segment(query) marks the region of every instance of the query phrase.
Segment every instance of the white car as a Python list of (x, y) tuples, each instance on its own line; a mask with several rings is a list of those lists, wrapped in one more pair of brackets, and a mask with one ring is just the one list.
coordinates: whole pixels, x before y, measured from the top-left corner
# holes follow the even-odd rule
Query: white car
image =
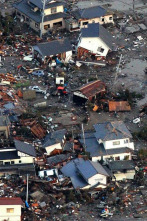
[(31, 55), (27, 55), (29, 56), (24, 56), (23, 59), (23, 61), (32, 61), (33, 60), (33, 56)]
[(39, 86), (30, 86), (29, 89), (34, 90), (38, 93), (41, 93), (46, 94), (46, 90), (42, 90)]

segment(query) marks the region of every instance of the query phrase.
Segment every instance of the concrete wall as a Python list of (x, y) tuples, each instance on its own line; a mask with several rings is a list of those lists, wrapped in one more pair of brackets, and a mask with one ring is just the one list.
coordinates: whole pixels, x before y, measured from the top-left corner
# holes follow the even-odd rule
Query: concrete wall
[[(120, 154), (115, 154), (111, 155), (103, 156), (103, 160), (106, 161), (112, 157), (113, 158), (115, 159), (113, 160), (118, 160), (114, 158), (119, 157), (120, 157), (120, 160), (125, 160), (125, 157), (128, 156), (129, 156), (129, 159), (127, 160), (131, 160), (131, 153), (124, 153)], [(99, 157), (92, 157), (92, 161), (95, 162), (100, 161), (101, 160), (101, 156), (97, 156)]]
[[(120, 148), (124, 147), (127, 147), (134, 150), (134, 143), (133, 142), (131, 143), (129, 138), (125, 138), (125, 139), (114, 140), (108, 141), (104, 141), (103, 144), (105, 148), (106, 149), (119, 148), (122, 147)], [(117, 145), (114, 145), (114, 142), (117, 142), (118, 141), (121, 143)], [(128, 143), (126, 143), (126, 140), (128, 140)]]
[(67, 51), (66, 54), (65, 62), (67, 62), (68, 64), (68, 62), (72, 57), (72, 51)]
[(107, 177), (103, 175), (99, 174), (96, 174), (96, 175), (88, 179), (88, 184), (90, 184), (92, 186), (99, 182), (102, 184), (105, 184), (106, 186), (107, 182)]
[[(134, 179), (135, 174), (135, 170), (130, 170), (125, 173), (120, 172), (114, 173), (114, 175), (116, 179), (116, 181), (120, 181), (124, 179)], [(115, 181), (114, 177), (112, 180)]]
[[(109, 48), (99, 37), (97, 38), (81, 38), (81, 39), (78, 44), (78, 47), (81, 47), (90, 51), (90, 52), (99, 56), (104, 56), (105, 58), (109, 50)], [(103, 48), (104, 50), (103, 52), (99, 52), (98, 49), (99, 48)]]
[[(11, 221), (20, 221), (21, 219), (21, 205), (0, 205), (0, 221), (8, 220)], [(13, 208), (14, 210), (14, 212), (12, 213), (8, 213), (7, 210), (9, 208)]]
[[(87, 26), (83, 25), (84, 22), (93, 23), (98, 23), (103, 24), (114, 23), (113, 19), (113, 15), (107, 15), (103, 17), (90, 19), (80, 20), (80, 28), (86, 27)], [(110, 20), (110, 17), (112, 17), (112, 20)], [(104, 18), (104, 21), (101, 20)]]
[(50, 155), (53, 150), (57, 149), (61, 149), (62, 150), (61, 144), (59, 143), (52, 145), (45, 148), (48, 156), (49, 155)]
[[(56, 13), (59, 13), (59, 12), (64, 12), (64, 8), (63, 5), (62, 6), (57, 6), (52, 8), (56, 8), (57, 11), (56, 11)], [(44, 11), (45, 15), (49, 15), (54, 13), (51, 13), (51, 8), (47, 9)], [(54, 14), (55, 14), (55, 13)]]

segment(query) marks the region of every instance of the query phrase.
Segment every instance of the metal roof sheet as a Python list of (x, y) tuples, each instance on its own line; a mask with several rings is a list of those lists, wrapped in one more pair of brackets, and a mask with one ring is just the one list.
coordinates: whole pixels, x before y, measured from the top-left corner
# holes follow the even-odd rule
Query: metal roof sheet
[(130, 105), (129, 105), (128, 101), (109, 101), (109, 110), (110, 112), (117, 111), (117, 112), (122, 111), (130, 111), (131, 109)]

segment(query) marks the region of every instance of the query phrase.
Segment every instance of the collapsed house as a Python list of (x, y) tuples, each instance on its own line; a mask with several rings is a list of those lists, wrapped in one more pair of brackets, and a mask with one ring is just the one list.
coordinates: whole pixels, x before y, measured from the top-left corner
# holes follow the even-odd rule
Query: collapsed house
[(106, 88), (105, 84), (101, 81), (100, 80), (96, 80), (82, 86), (73, 93), (73, 101), (76, 103), (80, 104), (84, 103), (88, 100), (92, 102), (97, 99), (102, 97), (105, 93), (106, 92)]
[(76, 189), (80, 189), (99, 188), (106, 188), (107, 184), (107, 179), (109, 176), (108, 174), (101, 164), (87, 160), (82, 159), (84, 158), (78, 158), (76, 159), (71, 161), (64, 166), (62, 167), (61, 171), (65, 176), (70, 177), (72, 183), (74, 188)]
[(88, 24), (87, 27), (81, 29), (81, 33), (79, 39), (79, 41), (77, 47), (77, 57), (80, 59), (83, 55), (84, 57), (88, 56), (92, 58), (95, 56), (95, 58), (99, 57), (103, 57), (105, 58), (107, 56), (108, 52), (115, 51), (116, 51), (116, 47), (114, 39), (110, 33), (101, 25), (98, 23), (91, 23), (93, 24)]
[(113, 19), (113, 15), (112, 13), (107, 11), (103, 8), (99, 6), (94, 6), (92, 7), (83, 9), (79, 9), (71, 12), (72, 17), (70, 18), (65, 19), (65, 24), (66, 28), (70, 31), (74, 31), (80, 29), (78, 28), (82, 28), (91, 23), (96, 23), (105, 24), (114, 23)]
[[(38, 32), (40, 32), (42, 29), (42, 33), (44, 33), (48, 32), (48, 30), (52, 29), (61, 28), (65, 28), (65, 24), (64, 19), (65, 17), (66, 19), (67, 15), (64, 11), (64, 3), (62, 2), (57, 1), (47, 0), (45, 4), (45, 9), (43, 9), (43, 2), (40, 0), (22, 0), (22, 1), (15, 3), (14, 6), (16, 14), (16, 15), (20, 20), (20, 21), (25, 23), (27, 24), (33, 29)], [(42, 25), (42, 13), (44, 13), (43, 28)]]
[(37, 45), (33, 46), (33, 50), (34, 58), (36, 58), (40, 61), (42, 62), (51, 64), (53, 60), (57, 62), (58, 60), (62, 61), (66, 63), (67, 62), (71, 59), (72, 55), (72, 47), (69, 40), (67, 38), (65, 39), (56, 40), (52, 41), (43, 43), (38, 43)]
[(63, 130), (58, 130), (48, 134), (45, 138), (42, 143), (42, 147), (46, 150), (48, 156), (49, 155), (54, 155), (59, 154), (63, 151), (63, 147), (65, 142), (65, 139), (66, 129), (61, 129)]
[(91, 158), (93, 162), (102, 161), (108, 162), (111, 160), (115, 160), (113, 161), (120, 160), (131, 160), (132, 153), (134, 149), (134, 143), (131, 141), (132, 137), (131, 133), (130, 133), (125, 124), (121, 121), (117, 121), (113, 122), (99, 123), (94, 125), (95, 132), (91, 131), (92, 132), (85, 132), (83, 137), (82, 133), (80, 141), (82, 145), (85, 145), (85, 151), (89, 153)]

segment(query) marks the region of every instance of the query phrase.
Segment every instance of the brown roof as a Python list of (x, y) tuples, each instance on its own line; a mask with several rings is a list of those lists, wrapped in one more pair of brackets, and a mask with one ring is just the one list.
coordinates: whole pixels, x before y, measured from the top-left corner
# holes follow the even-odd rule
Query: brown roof
[(31, 127), (31, 131), (37, 138), (41, 139), (45, 137), (46, 133), (46, 132), (42, 127), (40, 124), (35, 124)]
[(109, 110), (110, 112), (117, 111), (117, 112), (120, 111), (130, 111), (131, 109), (130, 105), (129, 105), (128, 101), (116, 101), (118, 102), (114, 101), (109, 101)]
[(87, 97), (88, 99), (91, 98), (97, 94), (103, 92), (105, 92), (106, 88), (104, 83), (102, 81), (98, 80), (94, 81), (93, 81), (79, 88), (79, 91)]
[(0, 205), (23, 205), (23, 202), (20, 197), (13, 198), (9, 198), (4, 197), (0, 198)]

